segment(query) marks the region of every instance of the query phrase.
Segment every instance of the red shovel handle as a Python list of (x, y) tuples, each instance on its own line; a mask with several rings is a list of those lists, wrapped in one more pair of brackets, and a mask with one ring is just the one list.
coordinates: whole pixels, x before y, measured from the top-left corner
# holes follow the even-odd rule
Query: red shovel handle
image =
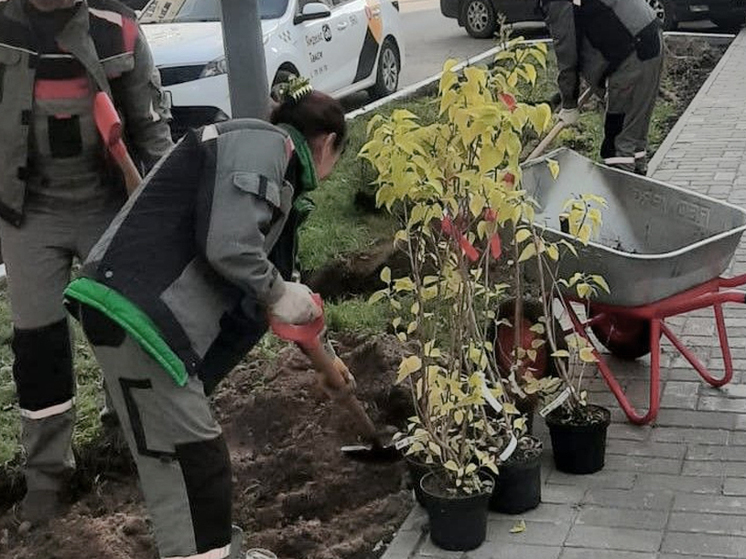
[(114, 145), (120, 141), (122, 136), (122, 125), (118, 114), (109, 96), (103, 92), (98, 92), (95, 97), (94, 102), (94, 118), (99, 132), (108, 148)]
[(284, 323), (276, 319), (270, 314), (269, 322), (272, 332), (277, 336), (283, 340), (293, 342), (299, 345), (303, 348), (313, 348), (320, 345), (320, 335), (323, 331), (325, 325), (323, 313), (323, 300), (319, 294), (314, 293), (312, 297), (322, 311), (321, 315), (312, 322), (305, 324), (299, 325)]

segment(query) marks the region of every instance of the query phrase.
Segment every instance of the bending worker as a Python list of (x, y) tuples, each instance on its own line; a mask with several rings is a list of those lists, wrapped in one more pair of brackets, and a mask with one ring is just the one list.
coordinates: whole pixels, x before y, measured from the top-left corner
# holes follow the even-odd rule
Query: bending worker
[(607, 165), (642, 174), (647, 172), (647, 141), (649, 126), (658, 91), (662, 66), (662, 36), (659, 21), (646, 0), (540, 0), (540, 4), (553, 41), (558, 63), (558, 82), (562, 105), (559, 118), (568, 125), (574, 125), (579, 118), (578, 103), (581, 75), (595, 93), (608, 95), (601, 157)]
[(39, 524), (56, 514), (65, 480), (74, 465), (71, 443), (74, 420), (74, 383), (71, 345), (62, 293), (69, 282), (73, 258), (83, 259), (127, 199), (122, 175), (107, 155), (94, 121), (93, 98), (98, 91), (110, 92), (123, 120), (133, 154), (144, 168), (155, 163), (172, 145), (159, 79), (148, 47), (131, 10), (113, 0), (8, 0), (0, 2), (0, 205), (0, 238), (6, 267), (13, 324), (14, 377), (20, 406), (27, 492), (20, 511), (25, 519)]
[[(229, 456), (221, 430), (212, 414), (206, 393), (231, 370), (266, 331), (268, 313), (283, 323), (305, 324), (321, 315), (308, 287), (291, 281), (297, 228), (307, 203), (304, 195), (330, 174), (340, 155), (346, 135), (344, 111), (337, 101), (304, 85), (273, 110), (272, 124), (252, 119), (229, 121), (192, 131), (155, 167), (91, 252), (80, 279), (73, 282), (66, 292), (72, 312), (78, 315), (104, 373), (114, 406), (135, 460), (161, 558), (240, 558), (240, 532), (231, 527), (231, 472)], [(326, 382), (343, 394), (352, 378), (341, 371)]]

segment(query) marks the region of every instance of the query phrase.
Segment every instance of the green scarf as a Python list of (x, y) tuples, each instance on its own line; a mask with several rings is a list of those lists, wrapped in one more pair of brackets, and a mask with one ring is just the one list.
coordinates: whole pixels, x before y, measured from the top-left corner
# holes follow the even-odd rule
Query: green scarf
[(318, 180), (310, 148), (305, 138), (297, 129), (290, 125), (284, 124), (278, 125), (288, 133), (294, 144), (296, 153), (299, 159), (301, 166), (301, 185), (293, 185), (300, 190), (296, 196), (293, 206), (298, 214), (300, 224), (304, 221), (315, 207), (314, 203), (306, 194), (318, 188)]

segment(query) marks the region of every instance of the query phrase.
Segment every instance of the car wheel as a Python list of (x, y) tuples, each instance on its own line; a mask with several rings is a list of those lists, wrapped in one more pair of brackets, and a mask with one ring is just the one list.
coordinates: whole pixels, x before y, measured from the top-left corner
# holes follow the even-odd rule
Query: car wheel
[(397, 91), (399, 83), (401, 65), (399, 53), (393, 41), (388, 37), (382, 45), (379, 57), (377, 76), (376, 83), (369, 91), (372, 97), (377, 98), (381, 98), (389, 95)]
[(271, 87), (270, 94), (272, 99), (277, 102), (280, 102), (281, 90), (281, 86), (292, 78), (297, 77), (296, 73), (289, 70), (280, 69), (275, 76)]
[(463, 10), (463, 20), (465, 28), (469, 35), (475, 38), (489, 38), (494, 36), (498, 28), (498, 24), (496, 14), (490, 0), (467, 0), (464, 5)]
[(729, 15), (723, 16), (711, 15), (711, 21), (723, 31), (738, 31), (742, 27), (746, 20), (746, 14), (742, 15)]
[(655, 12), (662, 25), (664, 30), (669, 31), (677, 29), (678, 24), (675, 18), (674, 7), (671, 0), (647, 0), (649, 5)]

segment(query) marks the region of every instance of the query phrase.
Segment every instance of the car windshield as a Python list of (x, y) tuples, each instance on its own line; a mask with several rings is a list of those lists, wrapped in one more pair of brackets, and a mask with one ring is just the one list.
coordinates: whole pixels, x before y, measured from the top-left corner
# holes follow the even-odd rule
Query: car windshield
[[(220, 21), (220, 0), (151, 0), (145, 7), (139, 19), (140, 23), (173, 23), (196, 22), (215, 22)], [(273, 19), (281, 17), (287, 8), (288, 0), (259, 0), (260, 15), (261, 19)]]

